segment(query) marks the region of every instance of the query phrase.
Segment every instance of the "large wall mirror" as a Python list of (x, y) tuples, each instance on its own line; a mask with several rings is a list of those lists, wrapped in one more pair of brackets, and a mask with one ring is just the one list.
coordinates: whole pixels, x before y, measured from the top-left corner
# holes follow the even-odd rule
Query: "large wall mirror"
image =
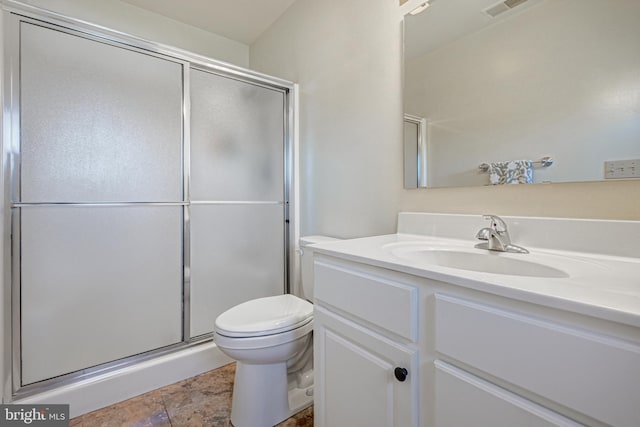
[[(407, 170), (417, 164), (423, 179), (405, 180), (405, 188), (427, 185), (431, 187), (476, 186), (504, 183), (574, 182), (640, 178), (640, 153), (640, 0), (634, 0), (459, 0), (432, 0), (424, 12), (404, 17), (405, 59), (404, 103), (405, 113), (426, 123), (422, 143), (427, 149), (421, 151), (416, 144), (415, 159), (410, 156), (405, 137), (405, 161)], [(515, 173), (516, 180), (503, 177), (504, 167)]]

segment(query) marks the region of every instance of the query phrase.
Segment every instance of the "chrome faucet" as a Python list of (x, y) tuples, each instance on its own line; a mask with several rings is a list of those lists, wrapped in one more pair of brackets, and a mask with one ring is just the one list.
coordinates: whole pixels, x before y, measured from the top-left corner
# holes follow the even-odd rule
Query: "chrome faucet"
[(529, 254), (529, 251), (519, 246), (511, 244), (511, 242), (506, 223), (499, 217), (495, 215), (483, 215), (484, 219), (490, 220), (490, 226), (480, 229), (475, 237), (480, 240), (487, 241), (475, 245), (476, 248), (485, 249), (494, 251)]

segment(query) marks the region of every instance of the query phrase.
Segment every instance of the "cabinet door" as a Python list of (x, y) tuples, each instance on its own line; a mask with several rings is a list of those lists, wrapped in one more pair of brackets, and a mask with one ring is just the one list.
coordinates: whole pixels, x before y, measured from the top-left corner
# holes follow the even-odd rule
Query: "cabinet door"
[(561, 323), (498, 307), (460, 298), (440, 294), (436, 296), (435, 331), (435, 348), (438, 353), (457, 363), (462, 363), (522, 389), (593, 418), (604, 424), (622, 427), (636, 427), (640, 425), (640, 412), (637, 404), (640, 393), (640, 347), (634, 343), (584, 329), (575, 328)]
[(483, 427), (510, 426), (545, 427), (578, 427), (582, 425), (470, 374), (439, 360), (435, 362), (436, 373), (435, 426), (440, 427), (462, 427), (466, 426)]
[[(315, 426), (365, 426), (369, 427), (384, 426), (410, 427), (418, 425), (417, 408), (418, 383), (417, 360), (417, 351), (399, 344), (338, 316), (316, 305), (314, 312), (314, 356), (316, 389), (315, 387)], [(394, 374), (395, 367), (405, 368), (408, 373), (404, 381), (399, 381)]]

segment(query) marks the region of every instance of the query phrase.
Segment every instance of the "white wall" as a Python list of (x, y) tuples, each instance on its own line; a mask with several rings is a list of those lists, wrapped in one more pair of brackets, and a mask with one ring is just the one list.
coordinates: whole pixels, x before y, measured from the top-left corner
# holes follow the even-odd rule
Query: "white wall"
[(394, 232), (399, 191), (402, 187), (401, 113), (401, 24), (398, 18), (398, 0), (298, 0), (269, 30), (251, 46), (251, 68), (300, 83), (300, 125), (301, 233), (351, 237)]
[(197, 28), (165, 17), (117, 0), (23, 0), (24, 3), (50, 10), (60, 14), (82, 20), (152, 41), (183, 49), (221, 61), (248, 68), (249, 60), (249, 47), (244, 44)]
[(429, 182), (434, 186), (488, 185), (488, 174), (477, 173), (479, 163), (517, 159), (535, 160), (550, 155), (556, 161), (552, 167), (534, 169), (534, 182), (594, 181), (603, 179), (604, 160), (640, 158), (640, 44), (640, 3), (636, 0), (565, 0), (544, 2), (518, 15), (460, 39), (425, 55), (407, 60), (405, 64), (405, 112), (429, 118)]

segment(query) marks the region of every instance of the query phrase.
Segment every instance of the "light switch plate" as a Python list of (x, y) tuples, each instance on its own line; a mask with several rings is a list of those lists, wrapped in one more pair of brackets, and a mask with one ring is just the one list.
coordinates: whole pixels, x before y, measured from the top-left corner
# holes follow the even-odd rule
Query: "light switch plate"
[(633, 159), (629, 160), (604, 161), (604, 173), (605, 179), (640, 178), (640, 159)]

